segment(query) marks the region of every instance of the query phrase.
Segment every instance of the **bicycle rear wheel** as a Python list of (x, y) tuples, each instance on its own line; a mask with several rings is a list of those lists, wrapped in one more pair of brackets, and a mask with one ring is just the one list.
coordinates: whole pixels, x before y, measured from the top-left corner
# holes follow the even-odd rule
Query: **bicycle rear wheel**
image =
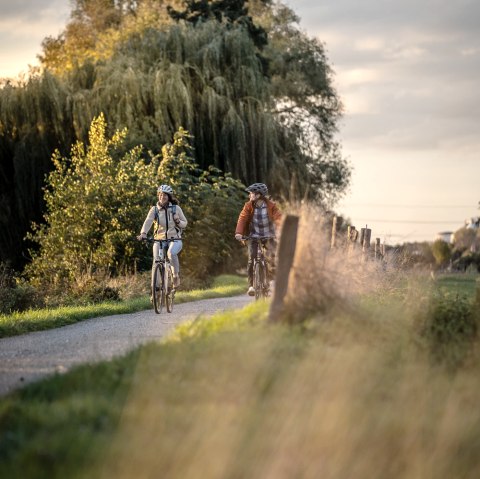
[(269, 269), (269, 264), (265, 261), (262, 266), (263, 266), (262, 271), (263, 271), (262, 278), (262, 293), (265, 298), (268, 298), (270, 295), (270, 289), (269, 272), (268, 267)]
[(163, 280), (163, 269), (164, 269), (162, 264), (157, 264), (154, 273), (152, 281), (152, 289), (153, 301), (155, 313), (160, 314), (162, 311), (165, 300), (163, 299), (165, 298)]
[(175, 292), (173, 279), (173, 275), (171, 267), (168, 263), (165, 269), (165, 280), (164, 282), (166, 294), (165, 298), (166, 300), (166, 308), (168, 313), (171, 313), (173, 310), (174, 298)]

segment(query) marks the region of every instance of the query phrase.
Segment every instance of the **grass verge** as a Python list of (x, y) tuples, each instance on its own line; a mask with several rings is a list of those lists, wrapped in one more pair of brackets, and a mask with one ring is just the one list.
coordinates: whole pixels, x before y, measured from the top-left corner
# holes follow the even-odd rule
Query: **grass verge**
[[(85, 306), (72, 306), (49, 309), (33, 310), (7, 315), (0, 315), (0, 337), (12, 336), (34, 331), (56, 328), (91, 318), (118, 314), (131, 313), (151, 308), (148, 296), (123, 301), (99, 303)], [(245, 279), (234, 275), (221, 275), (215, 279), (210, 288), (187, 291), (180, 291), (176, 294), (175, 303), (180, 303), (211, 298), (233, 296), (245, 292)]]
[(414, 329), (410, 312), (417, 309), (417, 298), (404, 294), (404, 308), (397, 307), (398, 297), (395, 293), (393, 309), (385, 296), (381, 306), (342, 312), (330, 317), (320, 316), (299, 327), (265, 324), (268, 303), (256, 302), (242, 310), (182, 324), (166, 342), (148, 344), (120, 359), (91, 366), (83, 366), (28, 387), (0, 400), (0, 477), (49, 478), (97, 478), (166, 477), (170, 479), (209, 478), (252, 478), (397, 479), (409, 477), (445, 479), (455, 477), (477, 479), (480, 463), (480, 350), (474, 346), (467, 362), (453, 373), (433, 362)]

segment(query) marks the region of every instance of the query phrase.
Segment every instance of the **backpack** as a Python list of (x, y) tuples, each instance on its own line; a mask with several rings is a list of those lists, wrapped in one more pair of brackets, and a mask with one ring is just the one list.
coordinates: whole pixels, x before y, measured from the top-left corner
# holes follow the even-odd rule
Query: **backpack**
[[(156, 204), (155, 207), (155, 218), (154, 220), (155, 222), (154, 234), (156, 237), (160, 223), (159, 220), (159, 210)], [(172, 214), (172, 218), (176, 213), (176, 206), (178, 205), (173, 204), (168, 206), (169, 209), (170, 207)], [(181, 232), (181, 228), (176, 225), (174, 227), (177, 232)]]

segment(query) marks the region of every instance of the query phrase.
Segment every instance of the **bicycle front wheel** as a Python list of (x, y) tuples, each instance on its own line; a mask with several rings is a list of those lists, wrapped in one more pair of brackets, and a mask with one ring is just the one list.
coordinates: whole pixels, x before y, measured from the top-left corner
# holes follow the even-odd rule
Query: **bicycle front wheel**
[(165, 295), (167, 313), (171, 313), (173, 310), (174, 298), (175, 292), (173, 279), (173, 275), (171, 267), (168, 263), (165, 269), (165, 282), (164, 280), (165, 287), (166, 297)]
[(263, 292), (263, 270), (262, 265), (259, 260), (255, 263), (254, 270), (253, 285), (255, 292), (255, 299), (257, 300), (262, 296)]
[(162, 311), (164, 303), (164, 298), (163, 275), (163, 265), (157, 264), (155, 268), (154, 274), (152, 280), (152, 288), (153, 302), (155, 313), (160, 314)]

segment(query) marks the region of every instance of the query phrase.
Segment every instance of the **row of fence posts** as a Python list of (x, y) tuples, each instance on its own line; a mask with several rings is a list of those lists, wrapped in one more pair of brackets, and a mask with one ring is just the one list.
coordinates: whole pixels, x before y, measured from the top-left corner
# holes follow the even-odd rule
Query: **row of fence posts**
[(346, 248), (347, 254), (351, 254), (352, 252), (361, 250), (363, 260), (367, 260), (371, 259), (378, 260), (384, 260), (385, 256), (385, 244), (381, 242), (380, 238), (376, 237), (372, 249), (371, 240), (371, 230), (366, 224), (366, 227), (360, 229), (360, 233), (354, 225), (348, 225), (347, 228), (346, 237), (342, 237), (339, 233), (343, 225), (343, 218), (338, 216), (334, 216), (332, 222), (331, 240), (330, 249)]
[[(269, 321), (279, 321), (284, 311), (284, 298), (287, 293), (290, 273), (294, 258), (296, 246), (299, 217), (294, 215), (287, 215), (283, 224), (277, 251), (277, 259), (276, 278), (274, 292), (269, 313)], [(346, 237), (340, 234), (343, 224), (343, 218), (339, 216), (334, 216), (332, 220), (331, 241), (330, 246), (330, 250), (342, 248), (346, 250), (347, 256), (361, 251), (362, 261), (367, 261), (371, 259), (381, 261), (385, 261), (385, 243), (381, 244), (380, 238), (375, 238), (372, 250), (371, 245), (371, 230), (367, 225), (359, 231), (352, 225), (347, 226)]]

